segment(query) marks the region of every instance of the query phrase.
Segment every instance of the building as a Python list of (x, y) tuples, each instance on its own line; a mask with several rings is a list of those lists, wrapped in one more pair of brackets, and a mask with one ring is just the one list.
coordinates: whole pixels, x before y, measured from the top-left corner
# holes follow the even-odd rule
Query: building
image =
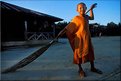
[(1, 40), (2, 42), (19, 41), (37, 40), (45, 40), (52, 39), (55, 35), (55, 24), (53, 23), (64, 20), (62, 19), (54, 16), (48, 15), (43, 13), (28, 9), (18, 6), (11, 4), (6, 2), (0, 1), (1, 17)]

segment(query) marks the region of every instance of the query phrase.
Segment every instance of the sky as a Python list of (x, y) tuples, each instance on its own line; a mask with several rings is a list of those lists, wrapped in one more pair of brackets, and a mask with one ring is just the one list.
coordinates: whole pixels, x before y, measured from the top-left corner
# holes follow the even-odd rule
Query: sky
[[(6, 2), (19, 6), (29, 9), (33, 10), (47, 14), (57, 17), (64, 19), (63, 21), (70, 22), (73, 17), (79, 14), (77, 12), (76, 10), (77, 4), (81, 2), (84, 2), (86, 5), (88, 10), (90, 7), (93, 3), (97, 3), (97, 7), (93, 10), (94, 12), (94, 18), (95, 18), (94, 20), (90, 20), (90, 23), (97, 23), (101, 25), (107, 25), (107, 23), (113, 22), (117, 24), (120, 22), (120, 0), (0, 0)], [(89, 16), (89, 13), (88, 14)]]

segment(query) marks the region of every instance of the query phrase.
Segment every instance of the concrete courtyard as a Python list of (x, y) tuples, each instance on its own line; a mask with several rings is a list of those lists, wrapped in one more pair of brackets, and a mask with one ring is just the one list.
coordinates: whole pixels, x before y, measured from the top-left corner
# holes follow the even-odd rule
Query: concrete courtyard
[[(95, 54), (95, 66), (99, 69), (103, 71), (103, 74), (97, 74), (90, 71), (90, 64), (88, 63), (83, 64), (82, 66), (84, 70), (86, 73), (87, 77), (81, 79), (78, 73), (78, 66), (74, 64), (73, 63), (73, 53), (71, 48), (67, 39), (59, 39), (59, 42), (54, 44), (47, 50), (38, 58), (34, 61), (26, 66), (20, 69), (19, 69), (15, 72), (5, 74), (1, 74), (1, 80), (120, 80), (120, 72), (121, 74), (120, 66), (121, 68), (120, 61), (120, 41), (121, 41), (120, 37), (116, 36), (117, 37), (105, 37), (97, 38), (99, 37), (92, 38)], [(31, 54), (31, 53), (41, 47), (20, 47), (18, 48), (14, 48), (6, 50), (1, 52), (1, 70), (2, 70), (11, 66), (18, 62), (27, 56)]]

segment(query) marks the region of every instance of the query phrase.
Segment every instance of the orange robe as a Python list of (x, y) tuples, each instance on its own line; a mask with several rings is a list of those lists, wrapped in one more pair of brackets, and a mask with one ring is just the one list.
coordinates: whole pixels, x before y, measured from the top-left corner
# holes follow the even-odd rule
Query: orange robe
[(85, 17), (77, 16), (75, 16), (72, 20), (66, 27), (67, 30), (66, 34), (68, 38), (69, 41), (74, 53), (74, 57), (73, 61), (75, 64), (79, 64), (79, 63), (81, 64), (89, 61), (93, 61), (94, 59), (94, 52), (93, 47), (91, 41), (91, 37), (89, 29), (89, 25), (88, 16), (86, 15)]

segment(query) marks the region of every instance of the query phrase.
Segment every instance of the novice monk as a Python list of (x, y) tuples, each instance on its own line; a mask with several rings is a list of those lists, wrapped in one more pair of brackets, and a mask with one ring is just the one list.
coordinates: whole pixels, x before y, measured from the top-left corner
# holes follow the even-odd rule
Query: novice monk
[(101, 74), (103, 73), (99, 70), (95, 68), (94, 63), (94, 51), (91, 41), (91, 37), (89, 29), (89, 21), (87, 20), (92, 20), (94, 19), (93, 10), (95, 7), (95, 5), (93, 4), (90, 9), (91, 9), (90, 12), (90, 16), (86, 15), (85, 12), (87, 8), (85, 4), (83, 3), (79, 3), (77, 6), (77, 13), (78, 11), (79, 15), (75, 16), (69, 24), (60, 32), (56, 38), (60, 37), (61, 36), (62, 36), (65, 32), (67, 36), (69, 40), (69, 41), (74, 53), (74, 58), (73, 62), (76, 64), (78, 64), (79, 68), (79, 74), (81, 77), (85, 77), (86, 76), (84, 71), (83, 70), (81, 66), (82, 63), (90, 62), (91, 66), (91, 71), (94, 72)]

